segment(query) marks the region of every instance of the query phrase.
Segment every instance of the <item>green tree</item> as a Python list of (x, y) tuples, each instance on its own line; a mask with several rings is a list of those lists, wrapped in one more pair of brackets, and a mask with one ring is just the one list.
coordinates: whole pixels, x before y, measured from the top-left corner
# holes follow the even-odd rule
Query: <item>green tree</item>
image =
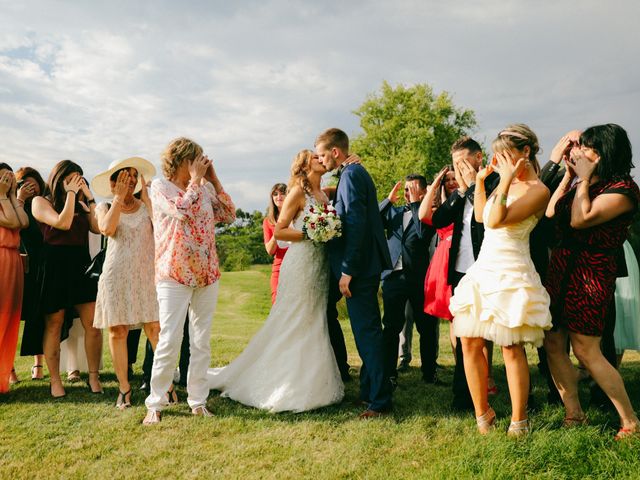
[(360, 124), (363, 132), (351, 141), (351, 150), (361, 156), (376, 185), (380, 197), (385, 197), (395, 183), (410, 173), (422, 173), (430, 179), (445, 165), (450, 162), (450, 148), (453, 142), (462, 135), (468, 134), (477, 126), (474, 111), (456, 107), (447, 91), (436, 95), (428, 84), (419, 84), (409, 87), (399, 85), (394, 88), (385, 81), (379, 93), (370, 94), (359, 108), (353, 112), (360, 118)]

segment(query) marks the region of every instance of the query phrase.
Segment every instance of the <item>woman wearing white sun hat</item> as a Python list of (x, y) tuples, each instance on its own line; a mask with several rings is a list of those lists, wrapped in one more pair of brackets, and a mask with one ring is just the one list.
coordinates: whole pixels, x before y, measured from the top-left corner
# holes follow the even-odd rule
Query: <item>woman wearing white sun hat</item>
[[(147, 191), (146, 181), (151, 179), (156, 173), (155, 167), (148, 161), (139, 157), (133, 157), (112, 162), (107, 170), (97, 175), (91, 183), (92, 190), (99, 196), (113, 199), (111, 203), (102, 202), (95, 208), (100, 232), (108, 238), (108, 246), (102, 273), (99, 279), (94, 322), (94, 328), (109, 328), (109, 342), (114, 368), (119, 384), (119, 392), (115, 406), (121, 410), (131, 406), (131, 389), (128, 377), (127, 337), (129, 329), (143, 328), (154, 349), (157, 343), (160, 328), (158, 306), (154, 284), (154, 242), (152, 222), (152, 207)], [(141, 196), (139, 200), (133, 195), (139, 191)]]

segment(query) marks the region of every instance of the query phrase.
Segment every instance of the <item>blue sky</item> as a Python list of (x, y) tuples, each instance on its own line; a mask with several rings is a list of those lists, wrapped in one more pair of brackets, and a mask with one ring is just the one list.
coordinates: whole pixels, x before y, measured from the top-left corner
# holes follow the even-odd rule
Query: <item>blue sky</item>
[(30, 164), (46, 174), (59, 159), (70, 158), (81, 164), (90, 178), (115, 159), (141, 154), (158, 165), (161, 150), (172, 138), (185, 135), (199, 142), (214, 160), (224, 185), (241, 209), (264, 209), (271, 184), (287, 180), (290, 162), (297, 151), (311, 146), (318, 132), (335, 125), (352, 134), (359, 133), (357, 118), (351, 113), (386, 80), (393, 84), (427, 83), (451, 93), (457, 105), (475, 110), (480, 125), (474, 135), (486, 144), (508, 123), (526, 122), (539, 134), (543, 151), (539, 158), (544, 164), (556, 140), (569, 129), (616, 121), (628, 130), (636, 153), (640, 151), (640, 28), (640, 3), (632, 1), (443, 1), (236, 1), (121, 1), (99, 2), (0, 0), (0, 133), (4, 146), (0, 159), (16, 167)]

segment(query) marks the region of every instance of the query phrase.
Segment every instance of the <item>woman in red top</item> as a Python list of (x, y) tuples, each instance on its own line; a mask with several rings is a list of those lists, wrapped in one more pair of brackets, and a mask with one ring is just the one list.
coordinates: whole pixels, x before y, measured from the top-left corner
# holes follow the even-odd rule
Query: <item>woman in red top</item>
[[(424, 288), (425, 293), (424, 300), (424, 311), (428, 314), (451, 321), (452, 316), (449, 310), (449, 303), (452, 293), (452, 287), (447, 282), (447, 272), (449, 260), (449, 253), (452, 239), (454, 223), (437, 230), (438, 238), (438, 244), (429, 265), (425, 279)], [(419, 211), (419, 219), (426, 224), (431, 225), (433, 211), (459, 187), (452, 166), (448, 165), (439, 172), (421, 203)], [(451, 344), (455, 351), (455, 337), (450, 333)]]
[(263, 222), (263, 231), (265, 248), (268, 254), (274, 256), (271, 279), (270, 283), (271, 287), (271, 296), (272, 304), (275, 303), (280, 267), (283, 259), (288, 247), (282, 246), (282, 242), (278, 243), (274, 236), (274, 229), (287, 192), (287, 185), (282, 183), (277, 183), (271, 188), (270, 201), (267, 216)]

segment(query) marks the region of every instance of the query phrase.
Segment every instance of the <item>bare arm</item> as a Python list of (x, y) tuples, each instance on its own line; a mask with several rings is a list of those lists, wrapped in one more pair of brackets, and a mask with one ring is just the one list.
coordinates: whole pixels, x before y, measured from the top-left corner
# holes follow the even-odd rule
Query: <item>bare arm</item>
[(573, 176), (568, 168), (561, 182), (552, 195), (548, 204), (546, 210), (545, 214), (547, 218), (553, 218), (556, 213), (555, 208), (559, 199), (563, 197), (570, 189)]
[(427, 190), (427, 192), (420, 205), (418, 211), (419, 220), (424, 223), (431, 224), (434, 210), (434, 203), (436, 196), (440, 191), (440, 187), (443, 177), (448, 171), (446, 167), (441, 170)]
[(284, 202), (277, 222), (275, 226), (274, 234), (275, 240), (293, 241), (295, 242), (304, 240), (304, 235), (302, 231), (290, 227), (291, 223), (296, 216), (304, 207), (305, 201), (304, 192), (300, 186), (294, 186), (287, 195)]
[(506, 200), (509, 188), (504, 189), (501, 181), (496, 191), (496, 198), (490, 210), (486, 225), (490, 228), (499, 228), (514, 224), (522, 221), (534, 214), (540, 215), (544, 211), (550, 196), (549, 190), (541, 183), (529, 189), (525, 194), (518, 198), (509, 206), (506, 205)]
[(43, 197), (34, 197), (32, 204), (32, 212), (35, 219), (40, 222), (60, 230), (69, 230), (72, 224), (75, 211), (76, 196), (81, 187), (82, 179), (79, 175), (72, 175), (69, 179), (64, 181), (64, 187), (67, 193), (63, 209), (60, 213), (56, 212), (51, 203)]
[(265, 248), (268, 254), (272, 256), (274, 255), (277, 249), (277, 241), (273, 231), (270, 227), (269, 220), (264, 218), (263, 225), (263, 236)]
[(583, 181), (578, 184), (576, 194), (573, 201), (571, 209), (571, 227), (575, 229), (584, 229), (602, 224), (634, 209), (634, 205), (631, 199), (624, 194), (614, 193), (598, 195), (593, 201), (589, 198), (589, 182)]

